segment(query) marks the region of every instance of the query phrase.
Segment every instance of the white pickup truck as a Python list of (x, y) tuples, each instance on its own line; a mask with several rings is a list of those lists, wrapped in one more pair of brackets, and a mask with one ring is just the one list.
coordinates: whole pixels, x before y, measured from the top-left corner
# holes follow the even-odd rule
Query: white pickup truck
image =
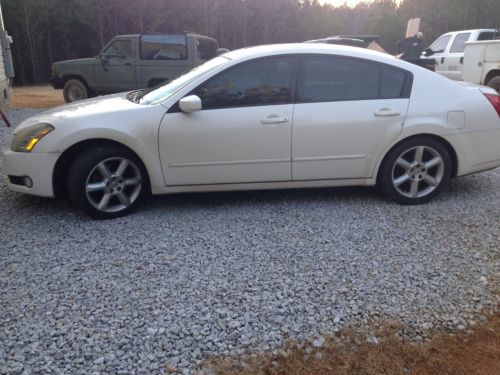
[(461, 81), (464, 67), (464, 55), (467, 43), (481, 41), (488, 41), (492, 40), (499, 35), (498, 31), (494, 29), (479, 29), (475, 30), (467, 30), (451, 32), (444, 34), (434, 41), (429, 48), (424, 51), (422, 57), (433, 57), (436, 61), (436, 72), (453, 80)]
[(499, 40), (487, 41), (483, 41), (467, 43), (465, 51), (463, 77), (463, 81), (472, 83), (490, 86), (500, 93), (500, 38)]

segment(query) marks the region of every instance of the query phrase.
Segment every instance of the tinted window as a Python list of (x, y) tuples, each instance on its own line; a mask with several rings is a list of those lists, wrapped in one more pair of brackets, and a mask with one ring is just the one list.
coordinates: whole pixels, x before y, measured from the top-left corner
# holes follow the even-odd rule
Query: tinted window
[(281, 58), (273, 58), (254, 61), (242, 64), (228, 70), (204, 84), (194, 92), (197, 95), (202, 99), (203, 109), (210, 109), (245, 106), (266, 105), (283, 104), (293, 102), (293, 88), (294, 58), (290, 57), (285, 57)]
[(456, 36), (451, 48), (450, 52), (460, 53), (465, 51), (465, 44), (469, 39), (471, 34), (469, 33), (461, 33), (463, 34), (459, 34)]
[(105, 55), (121, 55), (127, 57), (131, 57), (132, 55), (132, 51), (131, 40), (117, 40), (111, 43), (111, 44), (104, 52)]
[(430, 49), (435, 53), (439, 53), (444, 52), (451, 38), (451, 35), (445, 35), (436, 40), (431, 46)]
[(406, 96), (405, 90), (407, 79), (407, 74), (403, 71), (385, 66), (381, 66), (381, 76), (380, 99), (388, 99), (401, 98)]
[(218, 48), (218, 44), (214, 40), (206, 39), (197, 39), (197, 46), (198, 58), (201, 60), (209, 60), (215, 57), (216, 56), (216, 52)]
[(186, 37), (182, 35), (170, 35), (166, 36), (162, 35), (146, 35), (141, 37), (141, 58), (147, 60), (187, 60), (187, 54)]
[(351, 100), (360, 100), (377, 99), (379, 94), (379, 66), (374, 63), (357, 60), (329, 57), (320, 57), (312, 56), (304, 58), (304, 63), (301, 83), (302, 83), (299, 95), (299, 100), (303, 102), (317, 102)]
[(500, 35), (494, 32), (483, 32), (479, 34), (478, 41), (492, 40), (494, 39), (496, 35)]

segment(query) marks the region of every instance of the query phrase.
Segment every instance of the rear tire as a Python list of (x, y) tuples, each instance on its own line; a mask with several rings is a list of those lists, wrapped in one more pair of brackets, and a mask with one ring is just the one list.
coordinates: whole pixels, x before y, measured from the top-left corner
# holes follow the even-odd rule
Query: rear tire
[(500, 76), (495, 76), (497, 77), (493, 77), (488, 83), (488, 86), (494, 89), (499, 93), (500, 93)]
[(122, 148), (114, 146), (100, 146), (88, 150), (79, 155), (70, 166), (67, 177), (67, 189), (70, 200), (74, 207), (98, 219), (110, 219), (124, 216), (135, 210), (147, 194), (149, 186), (145, 169), (141, 161), (131, 152)]
[(429, 202), (446, 188), (450, 181), (452, 173), (452, 161), (448, 150), (442, 143), (435, 139), (427, 137), (416, 137), (403, 142), (392, 149), (384, 159), (378, 179), (379, 188), (388, 196), (398, 203), (406, 205), (415, 205)]
[(69, 103), (77, 101), (86, 99), (92, 96), (91, 92), (85, 83), (78, 79), (70, 79), (64, 84), (63, 93), (64, 99), (66, 103)]

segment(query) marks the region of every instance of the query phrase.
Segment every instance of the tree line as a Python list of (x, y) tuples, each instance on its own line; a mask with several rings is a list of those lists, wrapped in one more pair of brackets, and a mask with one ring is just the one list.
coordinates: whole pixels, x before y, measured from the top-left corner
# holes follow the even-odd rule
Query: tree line
[(335, 35), (358, 34), (380, 34), (380, 43), (387, 51), (394, 52), (396, 42), (404, 37), (408, 20), (415, 17), (422, 17), (422, 30), (426, 43), (430, 43), (438, 36), (448, 31), (478, 28), (498, 28), (500, 21), (500, 0), (378, 0), (360, 3), (354, 9), (347, 6), (334, 7), (320, 3), (316, 0), (2, 0), (2, 6), (6, 28), (15, 41), (12, 47), (17, 84), (45, 83), (49, 80), (51, 63), (61, 60), (95, 56), (111, 37), (121, 34), (146, 33), (168, 33), (189, 31), (215, 37), (221, 46), (231, 49), (260, 44), (302, 41)]

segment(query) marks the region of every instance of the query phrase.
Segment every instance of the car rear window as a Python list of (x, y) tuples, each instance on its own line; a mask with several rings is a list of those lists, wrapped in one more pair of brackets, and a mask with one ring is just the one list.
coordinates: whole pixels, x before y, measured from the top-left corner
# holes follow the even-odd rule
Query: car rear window
[(495, 32), (481, 32), (478, 37), (478, 41), (482, 41), (493, 40), (496, 36), (500, 36), (500, 34)]
[(182, 35), (145, 35), (141, 37), (140, 49), (141, 55), (141, 59), (148, 60), (186, 60), (188, 55), (187, 52), (187, 45), (186, 36)]
[(380, 81), (381, 85), (380, 90), (380, 99), (386, 99), (401, 98), (407, 96), (405, 90), (407, 79), (407, 75), (404, 71), (397, 69), (391, 68), (387, 66), (381, 66), (381, 77)]
[(198, 59), (203, 60), (209, 60), (215, 57), (217, 52), (218, 46), (217, 42), (214, 40), (202, 38), (200, 38), (196, 40), (197, 46)]

